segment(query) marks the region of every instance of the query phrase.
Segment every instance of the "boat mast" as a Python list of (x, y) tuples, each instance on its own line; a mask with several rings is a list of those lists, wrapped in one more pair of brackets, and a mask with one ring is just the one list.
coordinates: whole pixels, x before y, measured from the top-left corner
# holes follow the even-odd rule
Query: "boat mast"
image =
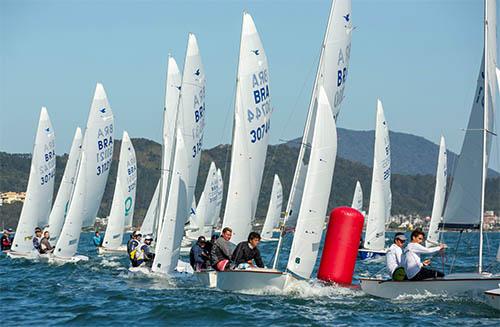
[(292, 210), (292, 200), (294, 199), (296, 186), (298, 182), (300, 173), (300, 162), (304, 158), (307, 147), (311, 145), (304, 143), (304, 138), (309, 132), (312, 123), (312, 114), (317, 96), (317, 90), (319, 81), (323, 74), (321, 71), (323, 64), (324, 53), (332, 19), (332, 15), (335, 3), (333, 0), (330, 10), (329, 16), (325, 33), (322, 44), (321, 49), (317, 72), (315, 78), (314, 85), (312, 90), (311, 99), (304, 129), (304, 131), (298, 158), (290, 192), (287, 203), (283, 225), (281, 226), (280, 234), (273, 263), (273, 269), (276, 269), (279, 255), (283, 239), (286, 233), (285, 229), (288, 218)]
[(485, 0), (484, 5), (484, 69), (483, 73), (484, 79), (483, 121), (483, 126), (482, 131), (483, 135), (482, 154), (482, 168), (481, 191), (481, 199), (480, 212), (479, 249), (478, 272), (482, 274), (483, 256), (483, 233), (484, 213), (485, 191), (485, 186), (487, 171), (486, 150), (487, 152), (487, 117), (489, 101), (488, 100), (488, 42), (487, 38), (488, 32), (488, 22), (487, 18), (488, 12), (488, 7), (487, 0)]

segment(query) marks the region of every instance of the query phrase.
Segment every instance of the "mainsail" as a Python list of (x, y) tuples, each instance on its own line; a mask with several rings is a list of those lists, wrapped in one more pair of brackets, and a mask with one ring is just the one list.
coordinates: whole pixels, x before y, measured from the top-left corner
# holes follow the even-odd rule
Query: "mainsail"
[(12, 251), (23, 253), (30, 253), (33, 249), (32, 239), (34, 234), (34, 229), (38, 226), (42, 227), (47, 221), (49, 215), (52, 202), (54, 183), (56, 162), (55, 145), (55, 134), (46, 108), (42, 107), (39, 118), (38, 126), (33, 148), (29, 178), (26, 194), (26, 198), (24, 202), (13, 242)]
[(315, 127), (319, 88), (322, 86), (332, 107), (332, 113), (335, 119), (338, 117), (344, 97), (345, 83), (348, 75), (351, 46), (352, 23), (351, 20), (351, 0), (337, 0), (332, 2), (328, 23), (323, 42), (317, 71), (302, 140), (292, 185), (285, 213), (286, 229), (291, 231), (295, 227), (300, 208), (301, 199), (303, 194), (307, 168), (309, 161), (311, 143)]
[(266, 54), (251, 15), (245, 12), (243, 18), (237, 79), (231, 159), (231, 166), (228, 190), (223, 226), (232, 228), (233, 234), (231, 242), (238, 243), (247, 239), (255, 215), (260, 189), (269, 139), (270, 125), (270, 120), (272, 112), (269, 82), (269, 69)]
[(357, 180), (356, 184), (352, 202), (351, 207), (361, 212), (363, 208), (363, 194), (360, 182), (358, 181)]
[(391, 175), (391, 153), (389, 135), (389, 130), (385, 118), (382, 104), (380, 100), (377, 100), (376, 127), (375, 132), (374, 155), (371, 190), (370, 193), (370, 202), (365, 236), (364, 247), (370, 250), (383, 250), (385, 246), (385, 222), (389, 219), (391, 210), (391, 191), (390, 187)]
[(272, 239), (273, 233), (274, 228), (278, 227), (282, 209), (283, 195), (282, 189), (282, 185), (279, 178), (277, 174), (274, 175), (273, 185), (270, 198), (268, 210), (262, 230), (261, 237), (265, 239)]
[(75, 133), (64, 172), (58, 192), (49, 217), (49, 226), (48, 228), (50, 236), (50, 241), (53, 245), (57, 242), (64, 223), (74, 189), (79, 164), (80, 160), (82, 140), (82, 133), (80, 128), (78, 127)]
[(447, 151), (444, 137), (441, 136), (436, 176), (436, 181), (433, 205), (430, 224), (425, 246), (429, 247), (436, 246), (439, 242), (439, 230), (438, 226), (441, 221), (446, 193), (447, 177)]
[(114, 140), (113, 134), (114, 130), (114, 117), (102, 84), (97, 83), (82, 144), (81, 160), (73, 196), (61, 234), (55, 246), (54, 256), (68, 258), (76, 254), (82, 226), (92, 226), (99, 208), (104, 191), (112, 160)]
[(115, 249), (121, 246), (123, 238), (124, 228), (131, 226), (135, 204), (137, 177), (137, 167), (135, 151), (128, 133), (124, 130), (121, 144), (117, 174), (117, 178), (110, 213), (108, 218), (108, 222), (103, 242), (103, 246), (107, 248)]
[(144, 235), (152, 235), (156, 225), (154, 224), (155, 220), (155, 216), (158, 205), (158, 201), (160, 184), (160, 180), (159, 180), (155, 189), (154, 193), (147, 211), (141, 226), (140, 228), (140, 232)]

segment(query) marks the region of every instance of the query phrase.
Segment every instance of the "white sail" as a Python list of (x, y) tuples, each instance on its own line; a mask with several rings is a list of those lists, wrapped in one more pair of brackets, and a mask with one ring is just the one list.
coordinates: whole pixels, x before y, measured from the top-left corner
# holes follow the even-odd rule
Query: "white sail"
[(217, 200), (215, 214), (211, 223), (210, 224), (213, 228), (217, 227), (220, 221), (220, 217), (222, 205), (223, 197), (223, 191), (224, 185), (220, 168), (218, 168), (217, 171), (218, 187)]
[(121, 246), (123, 238), (124, 229), (131, 226), (134, 211), (136, 194), (137, 174), (137, 167), (135, 151), (132, 143), (127, 132), (124, 130), (121, 144), (117, 174), (117, 178), (110, 213), (108, 218), (108, 222), (103, 242), (104, 247), (112, 249), (116, 249)]
[(55, 256), (68, 259), (76, 254), (82, 226), (92, 226), (99, 208), (104, 191), (112, 160), (114, 140), (113, 136), (114, 126), (114, 117), (108, 102), (106, 94), (102, 84), (97, 83), (82, 144), (81, 160), (74, 192), (64, 225), (59, 239), (56, 244)]
[(58, 192), (49, 217), (49, 225), (48, 229), (50, 236), (50, 242), (55, 245), (61, 232), (74, 189), (78, 168), (80, 161), (82, 138), (82, 133), (79, 127), (76, 130), (70, 150), (67, 162)]
[(315, 127), (314, 123), (317, 110), (317, 101), (319, 88), (323, 87), (329, 100), (335, 120), (340, 112), (342, 102), (344, 98), (345, 84), (348, 75), (351, 43), (352, 26), (351, 19), (351, 0), (336, 0), (332, 2), (328, 23), (323, 42), (317, 71), (301, 145), (289, 198), (285, 212), (286, 228), (291, 231), (295, 227), (299, 211), (305, 183), (307, 168), (309, 162), (310, 148)]
[(324, 225), (333, 177), (337, 148), (337, 139), (336, 124), (329, 101), (324, 89), (320, 86), (318, 97), (318, 108), (316, 116), (315, 127), (311, 144), (311, 152), (301, 205), (294, 237), (287, 266), (287, 269), (296, 275), (306, 279), (310, 277), (316, 262)]
[(351, 207), (361, 212), (363, 208), (363, 194), (361, 185), (359, 181), (357, 181), (356, 184), (352, 202)]
[(26, 194), (26, 198), (23, 205), (18, 224), (13, 242), (12, 251), (23, 253), (30, 253), (33, 249), (32, 238), (34, 234), (34, 229), (38, 226), (43, 227), (47, 222), (51, 207), (53, 194), (56, 162), (55, 145), (55, 134), (46, 108), (42, 107), (39, 118), (38, 126), (35, 138), (33, 150), (29, 177)]
[(156, 211), (158, 207), (158, 199), (159, 193), (160, 181), (158, 181), (157, 185), (145, 216), (141, 226), (140, 228), (140, 232), (144, 235), (151, 235), (153, 234), (155, 217)]
[[(165, 100), (163, 116), (162, 154), (159, 199), (158, 197), (159, 204), (158, 202), (157, 220), (164, 215), (168, 193), (168, 185), (170, 170), (170, 166), (172, 159), (174, 146), (175, 128), (175, 124), (177, 117), (181, 84), (181, 75), (175, 59), (169, 55), (168, 62), (168, 66), (165, 91)], [(160, 220), (157, 224), (161, 224)]]
[[(454, 228), (479, 228), (482, 215), (482, 196), (486, 175), (482, 173), (487, 170), (491, 145), (491, 138), (494, 128), (497, 85), (496, 64), (496, 1), (486, 0), (485, 43), (485, 49), (478, 77), (477, 84), (467, 128), (459, 157), (454, 171), (452, 183), (444, 214), (444, 226)], [(485, 92), (488, 97), (485, 103)]]
[(281, 216), (283, 196), (282, 191), (282, 185), (279, 178), (277, 174), (275, 174), (270, 199), (269, 205), (267, 213), (261, 234), (261, 237), (267, 239), (271, 239), (273, 235), (273, 229), (277, 227), (279, 223), (280, 216)]
[(169, 199), (163, 219), (163, 225), (160, 231), (156, 248), (156, 253), (152, 267), (152, 271), (167, 274), (172, 273), (176, 268), (180, 253), (180, 244), (182, 240), (185, 217), (185, 209), (187, 205), (186, 200), (187, 191), (184, 183), (179, 175), (174, 175), (170, 186)]
[(441, 136), (436, 176), (436, 183), (430, 224), (425, 246), (429, 247), (436, 246), (439, 242), (439, 223), (441, 222), (446, 194), (447, 176), (447, 151), (444, 137)]
[(214, 217), (216, 215), (218, 195), (219, 195), (219, 181), (216, 167), (214, 162), (212, 162), (209, 169), (205, 185), (196, 210), (198, 224), (211, 229), (213, 221), (215, 220)]
[(391, 204), (391, 191), (390, 187), (391, 173), (391, 158), (390, 149), (389, 130), (385, 118), (382, 104), (380, 100), (377, 100), (376, 127), (375, 131), (374, 156), (369, 209), (365, 235), (364, 248), (371, 250), (383, 250), (385, 246), (385, 222), (390, 218)]
[(205, 125), (205, 84), (206, 80), (205, 71), (202, 63), (199, 49), (195, 35), (190, 33), (188, 38), (188, 42), (182, 80), (181, 93), (179, 101), (176, 133), (177, 143), (182, 135), (183, 147), (175, 146), (172, 172), (179, 175), (183, 182), (185, 183), (187, 192), (186, 196), (185, 211), (183, 225), (189, 217), (190, 208), (194, 195), (200, 162), (204, 129)]
[(231, 242), (238, 243), (247, 239), (255, 214), (261, 186), (262, 178), (269, 139), (270, 121), (272, 110), (270, 100), (269, 72), (266, 54), (252, 18), (248, 13), (244, 13), (242, 27), (236, 93), (232, 148), (231, 155), (231, 166), (228, 190), (223, 226), (232, 228), (233, 232)]

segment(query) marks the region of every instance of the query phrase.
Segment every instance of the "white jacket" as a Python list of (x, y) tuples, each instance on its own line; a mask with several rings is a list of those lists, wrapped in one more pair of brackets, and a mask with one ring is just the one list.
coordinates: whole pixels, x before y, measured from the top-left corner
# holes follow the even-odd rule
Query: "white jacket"
[(440, 251), (440, 246), (433, 247), (427, 248), (423, 246), (418, 243), (409, 243), (404, 250), (404, 254), (402, 260), (402, 265), (405, 269), (408, 279), (413, 278), (419, 272), (423, 265), (421, 262), (420, 254), (431, 254)]
[(389, 248), (387, 253), (386, 256), (386, 261), (387, 267), (391, 275), (391, 277), (394, 271), (397, 267), (401, 266), (402, 248), (395, 244), (392, 244)]

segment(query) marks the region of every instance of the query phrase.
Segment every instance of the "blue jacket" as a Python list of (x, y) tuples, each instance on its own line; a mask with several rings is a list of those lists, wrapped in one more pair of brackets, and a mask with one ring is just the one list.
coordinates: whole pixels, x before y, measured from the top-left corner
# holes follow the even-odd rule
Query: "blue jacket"
[(98, 236), (94, 236), (93, 239), (93, 243), (96, 247), (101, 246), (103, 241), (103, 237), (100, 235)]
[(198, 264), (203, 265), (205, 262), (205, 258), (203, 255), (203, 254), (205, 250), (197, 243), (191, 248), (190, 253), (190, 263), (193, 268), (194, 268), (196, 264)]

